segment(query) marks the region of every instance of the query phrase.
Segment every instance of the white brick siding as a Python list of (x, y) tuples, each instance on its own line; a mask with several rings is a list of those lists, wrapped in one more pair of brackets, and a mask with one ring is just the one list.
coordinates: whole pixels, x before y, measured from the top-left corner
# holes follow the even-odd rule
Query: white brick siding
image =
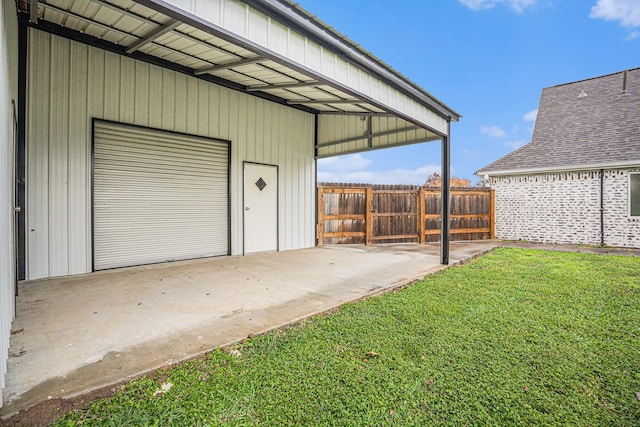
[[(490, 177), (490, 185), (495, 191), (495, 216), (496, 238), (508, 240), (524, 240), (533, 242), (596, 245), (601, 243), (600, 224), (600, 171), (576, 172), (550, 173), (515, 176), (498, 176)], [(604, 170), (604, 243), (610, 246), (631, 247), (640, 248), (640, 218), (629, 217), (629, 172), (640, 172), (640, 169)]]

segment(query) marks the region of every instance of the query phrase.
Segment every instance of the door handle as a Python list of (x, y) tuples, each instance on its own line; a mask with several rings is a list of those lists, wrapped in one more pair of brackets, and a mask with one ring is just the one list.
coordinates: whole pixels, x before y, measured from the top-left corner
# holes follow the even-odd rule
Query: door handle
[(245, 207), (245, 211), (249, 211), (250, 209), (250, 207)]

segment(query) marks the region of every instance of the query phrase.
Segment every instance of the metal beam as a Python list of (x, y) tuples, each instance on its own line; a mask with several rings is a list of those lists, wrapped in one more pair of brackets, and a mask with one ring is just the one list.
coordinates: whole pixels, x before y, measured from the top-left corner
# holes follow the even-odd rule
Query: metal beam
[(308, 87), (319, 85), (320, 83), (316, 81), (310, 81), (306, 82), (286, 83), (278, 84), (264, 85), (256, 86), (251, 86), (246, 89), (249, 91), (262, 91), (267, 90), (286, 89), (290, 89)]
[(137, 50), (143, 46), (149, 43), (162, 35), (167, 33), (178, 27), (181, 23), (177, 21), (174, 21), (166, 25), (161, 26), (152, 31), (147, 35), (142, 38), (136, 42), (132, 43), (125, 51), (129, 54)]
[(314, 99), (304, 100), (298, 99), (296, 100), (289, 100), (288, 103), (291, 104), (323, 104), (330, 105), (351, 104), (353, 105), (358, 104), (366, 104), (366, 101), (358, 100), (333, 99)]
[(37, 12), (38, 6), (38, 0), (30, 0), (29, 7), (29, 19), (31, 23), (37, 24), (38, 20), (38, 16)]
[(318, 114), (323, 116), (327, 115), (350, 116), (373, 117), (397, 117), (391, 113), (377, 112), (357, 112), (347, 111), (343, 112), (327, 111), (319, 111)]
[(257, 57), (245, 58), (238, 61), (229, 62), (229, 63), (218, 64), (211, 67), (204, 68), (196, 70), (194, 74), (197, 75), (203, 74), (214, 71), (222, 70), (250, 64), (258, 62), (267, 60), (266, 58), (259, 56), (255, 56)]
[(449, 265), (450, 221), (450, 120), (447, 123), (447, 136), (442, 136), (442, 146), (441, 183), (441, 255), (441, 264), (445, 265)]
[(374, 134), (366, 132), (362, 135), (324, 143), (318, 145), (317, 147), (320, 148), (361, 140), (379, 137), (405, 132), (421, 129), (416, 126), (411, 126), (409, 127), (402, 128), (380, 132)]
[(441, 136), (433, 134), (433, 137), (427, 137), (413, 140), (403, 141), (399, 143), (387, 144), (380, 146), (370, 148), (358, 148), (350, 150), (342, 150), (338, 153), (322, 154), (318, 154), (318, 158), (323, 158), (332, 157), (338, 155), (343, 155), (357, 153), (388, 148), (398, 147), (416, 144), (421, 143), (427, 143), (433, 141), (441, 141)]

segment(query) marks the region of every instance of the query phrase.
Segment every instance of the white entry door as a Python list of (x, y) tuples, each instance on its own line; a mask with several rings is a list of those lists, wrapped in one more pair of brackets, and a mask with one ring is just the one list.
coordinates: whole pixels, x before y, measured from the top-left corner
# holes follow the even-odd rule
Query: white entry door
[(278, 250), (278, 166), (249, 163), (244, 163), (244, 253), (270, 252)]

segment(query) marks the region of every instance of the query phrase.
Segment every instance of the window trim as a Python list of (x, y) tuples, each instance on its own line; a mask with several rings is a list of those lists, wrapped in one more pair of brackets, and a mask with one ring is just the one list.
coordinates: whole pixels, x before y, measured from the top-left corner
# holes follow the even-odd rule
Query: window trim
[[(628, 216), (631, 218), (639, 218), (640, 220), (640, 212), (636, 215), (632, 215), (632, 204), (631, 206), (632, 198), (632, 179), (633, 175), (638, 177), (639, 184), (640, 186), (640, 171), (636, 171), (638, 172), (629, 172), (628, 177), (629, 175), (628, 182)], [(638, 205), (640, 205), (640, 193), (639, 191), (638, 196), (639, 200), (638, 201)]]

